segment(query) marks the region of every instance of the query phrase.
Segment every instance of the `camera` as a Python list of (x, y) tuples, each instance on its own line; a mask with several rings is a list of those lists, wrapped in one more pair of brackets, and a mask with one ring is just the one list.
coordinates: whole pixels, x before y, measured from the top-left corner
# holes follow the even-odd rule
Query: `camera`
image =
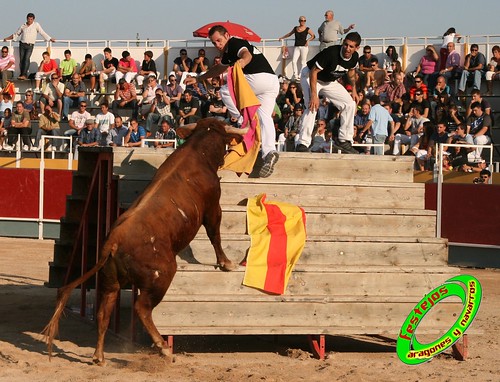
[(480, 184), (485, 182), (485, 180), (484, 179), (480, 177), (477, 177), (473, 179), (473, 184)]

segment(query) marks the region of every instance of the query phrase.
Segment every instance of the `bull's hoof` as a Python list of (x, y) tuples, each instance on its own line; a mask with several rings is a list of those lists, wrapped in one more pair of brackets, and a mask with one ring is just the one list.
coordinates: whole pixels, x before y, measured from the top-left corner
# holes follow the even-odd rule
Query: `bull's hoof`
[(227, 271), (226, 272), (234, 270), (236, 267), (236, 265), (232, 262), (230, 261), (229, 261), (222, 263), (218, 264), (220, 269), (223, 271)]
[(106, 365), (106, 361), (103, 359), (99, 359), (94, 357), (93, 359), (93, 363), (98, 366), (102, 366), (101, 367)]

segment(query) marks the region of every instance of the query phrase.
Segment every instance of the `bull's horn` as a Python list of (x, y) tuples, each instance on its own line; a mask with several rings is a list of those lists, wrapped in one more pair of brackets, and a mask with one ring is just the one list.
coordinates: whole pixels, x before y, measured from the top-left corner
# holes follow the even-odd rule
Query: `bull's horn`
[(249, 127), (241, 128), (237, 128), (233, 126), (229, 125), (225, 125), (225, 129), (227, 133), (231, 133), (235, 134), (244, 135), (249, 131)]

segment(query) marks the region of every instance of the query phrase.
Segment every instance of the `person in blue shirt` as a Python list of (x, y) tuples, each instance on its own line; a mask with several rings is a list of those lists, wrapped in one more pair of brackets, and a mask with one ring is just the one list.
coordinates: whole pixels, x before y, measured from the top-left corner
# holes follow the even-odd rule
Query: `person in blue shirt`
[(139, 126), (138, 120), (135, 118), (131, 118), (129, 122), (129, 129), (127, 134), (124, 140), (124, 147), (142, 147), (142, 140), (146, 138), (146, 131), (143, 126)]
[[(394, 122), (388, 110), (380, 104), (380, 100), (379, 96), (375, 95), (371, 98), (372, 106), (368, 117), (368, 121), (363, 129), (358, 133), (361, 137), (366, 131), (372, 130), (372, 139), (374, 144), (384, 144), (388, 136), (390, 141), (394, 141)], [(375, 155), (384, 155), (384, 147), (376, 146), (373, 151)]]

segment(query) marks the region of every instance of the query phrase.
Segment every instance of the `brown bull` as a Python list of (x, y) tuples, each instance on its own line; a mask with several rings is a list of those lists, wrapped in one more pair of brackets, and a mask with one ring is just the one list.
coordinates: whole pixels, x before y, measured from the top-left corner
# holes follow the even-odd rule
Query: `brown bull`
[(140, 291), (134, 307), (138, 316), (162, 355), (169, 355), (169, 351), (152, 319), (152, 310), (161, 302), (177, 270), (176, 254), (189, 244), (203, 225), (214, 248), (220, 269), (228, 271), (234, 268), (233, 263), (226, 257), (221, 246), (220, 232), (221, 210), (219, 202), (221, 193), (219, 179), (217, 175), (218, 168), (223, 164), (226, 144), (242, 135), (227, 132), (224, 124), (214, 119), (206, 119), (198, 122), (187, 142), (168, 157), (158, 170), (151, 183), (134, 203), (115, 223), (102, 249), (99, 260), (93, 268), (76, 280), (58, 290), (56, 309), (51, 320), (42, 333), (46, 336), (50, 357), (54, 337), (57, 333), (59, 320), (72, 290), (98, 272), (100, 305), (97, 312), (98, 339), (93, 361), (101, 366), (104, 362), (104, 338), (120, 287), (133, 283)]

